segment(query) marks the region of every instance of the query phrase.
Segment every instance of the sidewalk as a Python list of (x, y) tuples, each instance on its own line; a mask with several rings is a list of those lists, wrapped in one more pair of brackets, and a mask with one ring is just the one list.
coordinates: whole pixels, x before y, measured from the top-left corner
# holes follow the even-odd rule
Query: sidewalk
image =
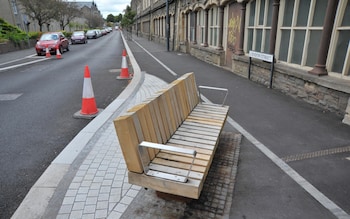
[[(126, 166), (118, 142), (113, 123), (113, 119), (132, 106), (135, 105), (165, 86), (167, 83), (160, 79), (145, 72), (141, 72), (130, 50), (128, 50), (129, 58), (133, 66), (134, 78), (130, 84), (119, 97), (81, 131), (52, 163), (32, 188), (13, 216), (14, 219), (31, 218), (57, 218), (61, 219), (70, 218), (188, 218), (228, 218), (233, 194), (233, 189), (237, 168), (240, 139), (240, 134), (229, 127), (225, 127), (225, 131), (220, 139), (220, 143), (200, 199), (188, 202), (169, 200), (165, 197), (159, 198), (154, 190), (146, 190), (128, 183)], [(221, 160), (220, 164), (214, 160)]]

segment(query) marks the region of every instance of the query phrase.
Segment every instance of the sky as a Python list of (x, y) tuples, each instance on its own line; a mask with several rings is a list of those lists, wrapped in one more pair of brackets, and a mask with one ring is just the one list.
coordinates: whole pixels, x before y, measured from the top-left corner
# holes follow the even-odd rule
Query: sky
[(76, 2), (90, 2), (94, 1), (97, 5), (97, 7), (100, 11), (103, 17), (106, 18), (109, 14), (113, 14), (115, 16), (119, 15), (121, 12), (123, 15), (123, 10), (125, 10), (127, 5), (130, 5), (131, 0), (76, 0)]

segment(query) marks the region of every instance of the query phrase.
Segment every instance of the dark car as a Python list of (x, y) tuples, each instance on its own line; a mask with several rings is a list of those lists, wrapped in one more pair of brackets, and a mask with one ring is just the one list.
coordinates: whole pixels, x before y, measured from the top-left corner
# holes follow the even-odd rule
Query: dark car
[(46, 53), (46, 48), (48, 48), (49, 52), (52, 54), (56, 54), (57, 49), (57, 47), (62, 55), (63, 50), (69, 51), (69, 43), (68, 39), (64, 36), (62, 32), (47, 32), (49, 33), (44, 33), (37, 42), (35, 46), (35, 49), (38, 56), (47, 54)]
[(87, 37), (84, 31), (74, 31), (72, 34), (71, 39), (71, 43), (74, 44), (80, 43), (85, 44), (88, 42), (87, 39)]
[(90, 39), (94, 39), (98, 38), (98, 34), (96, 30), (88, 30), (86, 34), (87, 38)]

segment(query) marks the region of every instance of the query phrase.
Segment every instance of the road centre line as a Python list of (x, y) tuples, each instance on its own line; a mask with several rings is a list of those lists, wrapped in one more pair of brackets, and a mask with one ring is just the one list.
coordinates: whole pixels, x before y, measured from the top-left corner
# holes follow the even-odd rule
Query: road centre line
[[(335, 216), (342, 219), (350, 219), (350, 215), (348, 214), (342, 209), (322, 193), (304, 178), (286, 163), (263, 144), (260, 142), (240, 125), (230, 117), (228, 117), (227, 120), (230, 125), (231, 125), (250, 141), (253, 145), (257, 148), (266, 156), (288, 175), (297, 183), (307, 192)], [(132, 41), (135, 43), (167, 70), (173, 75), (177, 77), (177, 74), (155, 57), (143, 47), (138, 43), (134, 40)], [(206, 97), (202, 96), (203, 100), (206, 102), (211, 102)]]

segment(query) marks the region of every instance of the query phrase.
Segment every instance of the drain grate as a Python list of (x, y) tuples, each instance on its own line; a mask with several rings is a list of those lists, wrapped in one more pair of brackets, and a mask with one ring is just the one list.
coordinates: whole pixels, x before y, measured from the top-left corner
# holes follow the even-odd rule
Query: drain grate
[(325, 156), (335, 154), (347, 152), (350, 152), (350, 146), (345, 146), (347, 147), (341, 147), (329, 149), (318, 151), (308, 153), (293, 155), (287, 156), (283, 158), (281, 158), (283, 161), (288, 162), (296, 161), (313, 158)]
[(0, 94), (0, 101), (9, 101), (14, 100), (21, 96), (23, 94)]

